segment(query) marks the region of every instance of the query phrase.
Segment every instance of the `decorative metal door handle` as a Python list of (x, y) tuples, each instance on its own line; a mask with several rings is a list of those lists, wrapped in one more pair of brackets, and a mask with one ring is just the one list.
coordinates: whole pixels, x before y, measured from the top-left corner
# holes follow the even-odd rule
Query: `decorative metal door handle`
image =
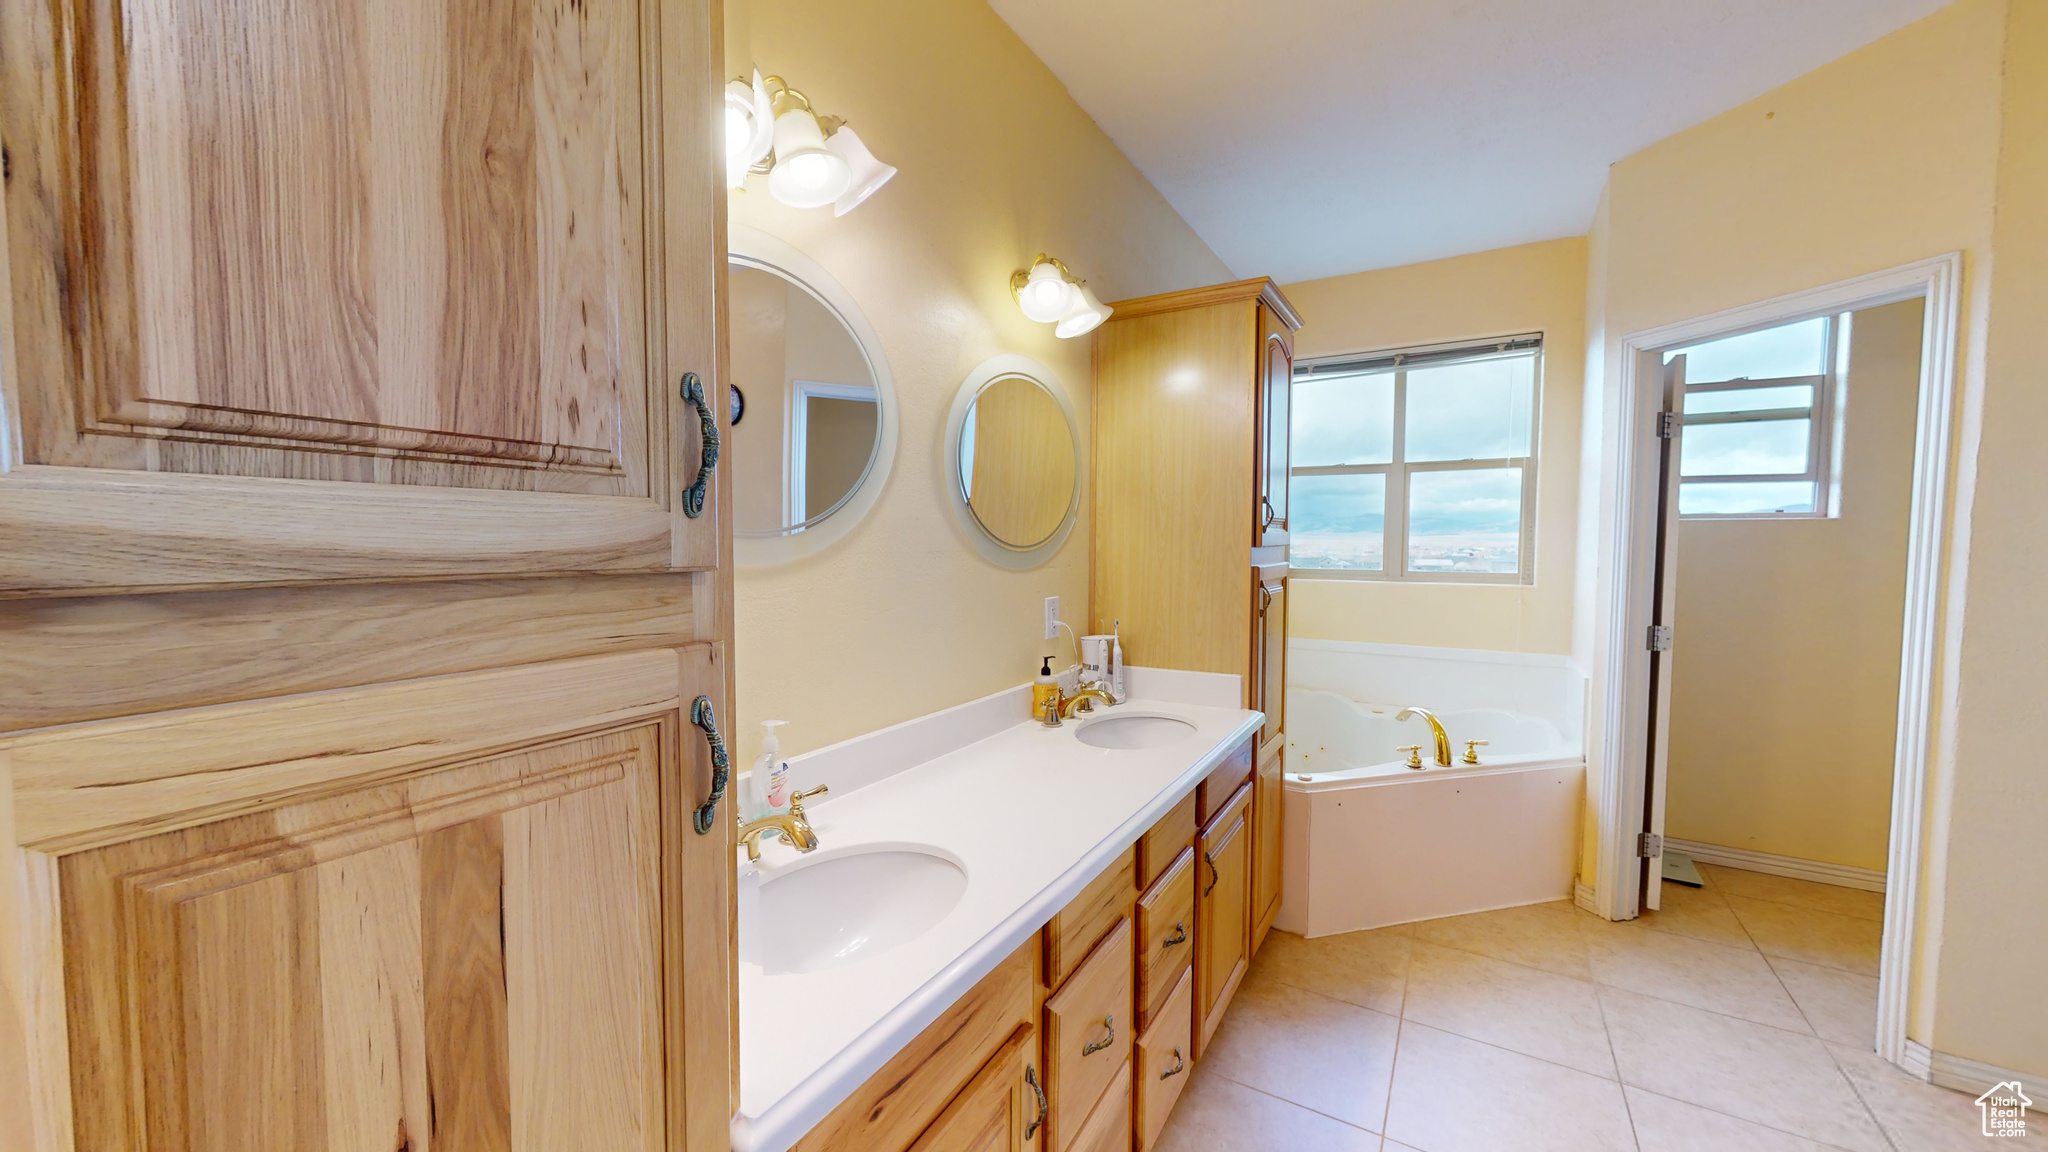
[(1209, 883), (1204, 889), (1202, 894), (1205, 898), (1212, 892), (1219, 879), (1219, 874), (1213, 855), (1208, 851), (1204, 849), (1203, 858), (1208, 865), (1211, 875)]
[(1028, 1124), (1024, 1135), (1026, 1140), (1030, 1139), (1044, 1122), (1048, 1113), (1048, 1100), (1036, 1077), (1034, 1067), (1028, 1064), (1025, 1075), (1026, 1082), (1031, 1088), (1036, 1098), (1038, 1106), (1037, 1117)]
[(1269, 498), (1261, 496), (1261, 527), (1269, 527), (1277, 518), (1275, 509)]
[(709, 480), (720, 456), (720, 438), (714, 414), (706, 398), (702, 381), (695, 373), (685, 373), (681, 387), (683, 399), (695, 408), (699, 417), (702, 446), (700, 464), (696, 477), (683, 494), (683, 509), (687, 517), (696, 518), (702, 515), (706, 502)]
[(1158, 1078), (1163, 1081), (1184, 1071), (1186, 1066), (1182, 1054), (1181, 1048), (1177, 1045), (1172, 1051), (1175, 1063), (1171, 1068), (1163, 1070)]
[(1081, 1056), (1085, 1057), (1110, 1047), (1115, 1042), (1114, 1015), (1104, 1017), (1104, 1025), (1108, 1033), (1104, 1039), (1084, 1045)]
[(711, 792), (705, 802), (695, 810), (693, 823), (696, 832), (701, 835), (707, 833), (712, 827), (717, 807), (727, 787), (729, 772), (729, 756), (719, 733), (712, 704), (708, 697), (700, 695), (694, 701), (691, 712), (691, 722), (705, 733), (712, 759), (713, 775)]
[(1184, 921), (1176, 921), (1175, 929), (1173, 933), (1163, 940), (1162, 947), (1169, 947), (1184, 943), (1187, 939), (1187, 934), (1184, 925)]

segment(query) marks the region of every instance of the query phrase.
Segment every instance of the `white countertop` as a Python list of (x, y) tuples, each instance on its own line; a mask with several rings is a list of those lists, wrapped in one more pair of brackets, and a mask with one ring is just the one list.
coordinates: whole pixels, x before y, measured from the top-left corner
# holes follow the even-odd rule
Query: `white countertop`
[[(809, 808), (821, 852), (903, 845), (931, 846), (964, 867), (966, 892), (948, 915), (919, 939), (823, 973), (769, 975), (743, 958), (739, 972), (741, 1099), (732, 1127), (734, 1152), (784, 1152), (978, 981), (1029, 938), (1263, 722), (1261, 713), (1186, 701), (1237, 698), (1237, 677), (1212, 677), (1228, 689), (1171, 673), (1131, 677), (1132, 700), (1094, 717), (1152, 713), (1178, 717), (1196, 725), (1195, 733), (1169, 745), (1139, 750), (1097, 749), (1077, 741), (1074, 720), (1054, 730), (1020, 716), (1029, 701), (1012, 691), (880, 733), (866, 749), (842, 747), (790, 762), (797, 787), (823, 779), (865, 784)], [(916, 747), (916, 734), (947, 723), (956, 737), (991, 733), (875, 780), (872, 767), (833, 770), (828, 764), (875, 763), (878, 749)], [(778, 840), (768, 842), (760, 866), (764, 877), (803, 858)], [(741, 862), (743, 888), (752, 865)]]

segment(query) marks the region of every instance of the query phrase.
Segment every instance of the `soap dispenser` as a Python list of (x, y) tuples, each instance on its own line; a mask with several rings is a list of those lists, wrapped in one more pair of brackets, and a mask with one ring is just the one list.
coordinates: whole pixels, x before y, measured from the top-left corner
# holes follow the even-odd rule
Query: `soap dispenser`
[(1032, 716), (1037, 717), (1044, 715), (1048, 699), (1057, 699), (1059, 691), (1057, 680), (1050, 667), (1051, 656), (1045, 656), (1041, 668), (1034, 681), (1032, 700)]
[(788, 802), (787, 763), (779, 761), (779, 741), (775, 729), (788, 722), (780, 720), (762, 721), (764, 731), (760, 753), (749, 776), (748, 805), (751, 811), (743, 814), (745, 820), (751, 821), (784, 809)]

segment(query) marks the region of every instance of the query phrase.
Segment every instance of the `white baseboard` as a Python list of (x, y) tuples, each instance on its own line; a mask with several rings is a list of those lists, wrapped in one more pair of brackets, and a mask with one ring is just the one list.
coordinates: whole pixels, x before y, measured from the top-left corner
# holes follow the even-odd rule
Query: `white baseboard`
[(1976, 1095), (1998, 1084), (2010, 1081), (2020, 1081), (2023, 1091), (2031, 1094), (2048, 1093), (2048, 1080), (1972, 1059), (1934, 1051), (1924, 1044), (1907, 1039), (1902, 1065), (1906, 1071), (1936, 1086)]
[(1666, 849), (1686, 855), (1696, 861), (1833, 885), (1881, 893), (1886, 890), (1886, 874), (1881, 871), (1800, 859), (1749, 850), (1668, 838), (1664, 842)]
[(1575, 882), (1573, 893), (1574, 902), (1576, 906), (1590, 913), (1599, 914), (1596, 906), (1594, 889), (1582, 882)]

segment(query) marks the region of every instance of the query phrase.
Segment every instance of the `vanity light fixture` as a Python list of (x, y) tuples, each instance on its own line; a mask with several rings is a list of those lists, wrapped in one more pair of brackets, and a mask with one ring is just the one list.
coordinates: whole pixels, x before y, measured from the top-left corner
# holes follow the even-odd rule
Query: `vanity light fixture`
[(806, 96), (777, 76), (762, 77), (756, 71), (751, 85), (738, 77), (726, 85), (727, 180), (729, 188), (742, 188), (749, 175), (767, 175), (769, 193), (780, 202), (799, 209), (834, 205), (835, 215), (847, 214), (895, 176), (897, 169), (876, 159), (854, 131), (840, 117), (818, 114)]
[(1060, 338), (1074, 338), (1091, 331), (1107, 319), (1112, 311), (1059, 260), (1040, 252), (1030, 269), (1014, 272), (1010, 284), (1012, 293), (1024, 315), (1035, 322), (1056, 324), (1055, 335)]

